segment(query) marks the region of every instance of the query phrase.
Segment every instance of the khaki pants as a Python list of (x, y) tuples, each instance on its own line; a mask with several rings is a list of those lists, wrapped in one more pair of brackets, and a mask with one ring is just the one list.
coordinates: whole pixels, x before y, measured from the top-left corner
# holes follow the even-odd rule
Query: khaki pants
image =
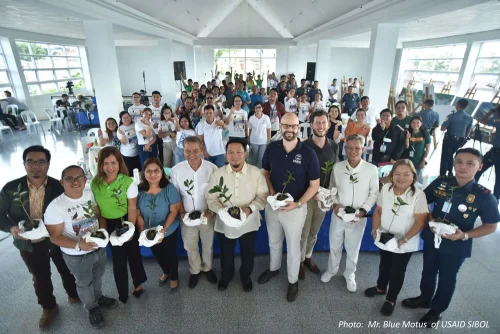
[(317, 235), (326, 214), (326, 212), (324, 212), (318, 207), (318, 203), (316, 200), (312, 199), (307, 202), (307, 214), (302, 232), (300, 246), (301, 244), (301, 262), (312, 257), (313, 249), (316, 243), (317, 239)]
[(280, 269), (283, 249), (283, 241), (286, 236), (287, 252), (287, 270), (289, 283), (293, 284), (298, 281), (298, 275), (300, 267), (300, 239), (308, 209), (305, 205), (301, 208), (296, 209), (288, 212), (274, 211), (268, 203), (265, 212), (265, 217), (269, 236), (270, 256), (270, 270), (275, 271)]
[[(206, 272), (212, 270), (213, 251), (214, 231), (214, 225), (215, 219), (213, 218), (208, 221), (207, 225), (189, 226), (182, 224), (181, 231), (184, 247), (187, 252), (190, 269), (190, 274), (199, 274), (201, 271)], [(200, 256), (198, 243), (199, 245), (200, 238), (202, 243), (202, 259)]]

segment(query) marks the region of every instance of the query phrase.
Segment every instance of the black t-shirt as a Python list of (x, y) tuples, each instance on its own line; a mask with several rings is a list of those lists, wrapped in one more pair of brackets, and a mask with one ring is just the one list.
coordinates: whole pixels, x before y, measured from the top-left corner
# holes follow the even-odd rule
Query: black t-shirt
[(286, 89), (284, 90), (279, 89), (278, 92), (278, 101), (282, 103), (283, 104), (286, 102), (284, 101), (288, 93), (288, 91)]
[[(335, 125), (335, 124), (331, 122), (330, 123), (330, 127), (327, 133), (327, 138), (334, 140), (333, 135), (334, 137)], [(337, 126), (339, 133), (342, 133), (342, 126), (341, 124)]]
[(323, 148), (318, 147), (314, 142), (311, 135), (304, 143), (306, 145), (312, 148), (315, 152), (318, 158), (320, 166), (320, 181), (320, 186), (324, 187), (328, 187), (329, 182), (331, 173), (325, 174), (321, 169), (323, 167), (325, 167), (325, 162), (328, 161), (336, 162), (338, 155), (339, 148), (337, 144), (332, 140), (328, 138)]
[(60, 99), (56, 101), (56, 107), (70, 107), (70, 105), (69, 101), (63, 102), (62, 99)]

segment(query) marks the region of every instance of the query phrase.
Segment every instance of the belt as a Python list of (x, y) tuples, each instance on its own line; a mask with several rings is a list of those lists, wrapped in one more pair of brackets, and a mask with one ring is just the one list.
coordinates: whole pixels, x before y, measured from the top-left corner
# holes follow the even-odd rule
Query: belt
[(69, 254), (63, 252), (65, 256), (74, 257), (80, 258), (81, 257), (85, 257), (97, 252), (101, 250), (101, 248), (97, 248), (97, 249), (87, 253), (79, 255)]
[(446, 134), (448, 135), (445, 135), (445, 138), (447, 138), (459, 140), (464, 140), (465, 138), (466, 137), (462, 137), (450, 135)]

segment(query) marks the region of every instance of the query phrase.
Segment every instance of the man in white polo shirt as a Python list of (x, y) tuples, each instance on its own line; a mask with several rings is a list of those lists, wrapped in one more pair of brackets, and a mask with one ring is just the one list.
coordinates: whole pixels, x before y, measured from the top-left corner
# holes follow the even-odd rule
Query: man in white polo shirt
[(141, 97), (140, 93), (135, 92), (132, 96), (133, 98), (133, 102), (134, 104), (128, 108), (128, 112), (132, 118), (134, 122), (138, 120), (143, 116), (141, 115), (143, 110), (146, 106), (142, 104), (141, 103)]
[[(186, 160), (174, 166), (171, 171), (171, 182), (177, 189), (182, 197), (183, 205), (183, 209), (181, 213), (181, 217), (194, 211), (202, 211), (207, 219), (207, 225), (202, 224), (198, 226), (189, 226), (182, 224), (181, 230), (184, 247), (187, 252), (190, 269), (189, 288), (196, 287), (201, 272), (205, 273), (210, 283), (217, 284), (217, 278), (212, 268), (214, 230), (214, 219), (211, 212), (208, 208), (205, 196), (208, 190), (208, 183), (212, 174), (218, 168), (213, 163), (202, 159), (203, 149), (203, 145), (201, 139), (194, 136), (186, 138), (183, 143), (183, 151)], [(192, 181), (193, 190), (189, 190), (184, 184), (186, 180)], [(202, 244), (202, 258), (200, 257), (198, 244), (200, 239)]]
[(52, 201), (47, 208), (44, 217), (44, 221), (50, 236), (51, 242), (60, 247), (65, 261), (72, 274), (75, 276), (78, 295), (88, 313), (89, 321), (94, 328), (99, 328), (104, 326), (103, 316), (100, 308), (115, 308), (118, 304), (116, 300), (102, 295), (102, 278), (105, 270), (106, 260), (106, 253), (104, 248), (98, 248), (94, 242), (86, 242), (82, 237), (88, 232), (96, 232), (99, 228), (98, 218), (99, 210), (91, 190), (85, 189), (86, 179), (84, 171), (81, 167), (73, 165), (62, 170), (61, 182), (64, 188), (64, 193)]
[(205, 105), (205, 120), (200, 121), (196, 128), (196, 133), (203, 143), (205, 149), (203, 153), (205, 158), (214, 164), (218, 167), (222, 167), (225, 163), (225, 151), (222, 139), (223, 131), (228, 127), (221, 119), (215, 119), (214, 107), (211, 105)]
[(337, 273), (342, 255), (342, 246), (344, 245), (347, 253), (346, 266), (344, 273), (348, 291), (356, 292), (355, 271), (362, 239), (367, 220), (366, 215), (372, 208), (376, 202), (379, 192), (379, 183), (377, 167), (370, 163), (361, 159), (365, 139), (359, 135), (352, 135), (347, 137), (344, 144), (348, 159), (335, 164), (331, 176), (330, 187), (337, 187), (337, 194), (334, 198), (332, 221), (330, 227), (329, 237), (330, 245), (330, 253), (327, 271), (321, 277), (322, 282), (327, 283)]

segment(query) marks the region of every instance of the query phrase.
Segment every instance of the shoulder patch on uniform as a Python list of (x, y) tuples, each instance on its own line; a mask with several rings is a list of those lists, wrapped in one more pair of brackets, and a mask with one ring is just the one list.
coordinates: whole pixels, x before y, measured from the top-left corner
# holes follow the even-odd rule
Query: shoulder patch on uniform
[(477, 186), (480, 191), (485, 194), (489, 194), (491, 191), (487, 188), (479, 184)]

